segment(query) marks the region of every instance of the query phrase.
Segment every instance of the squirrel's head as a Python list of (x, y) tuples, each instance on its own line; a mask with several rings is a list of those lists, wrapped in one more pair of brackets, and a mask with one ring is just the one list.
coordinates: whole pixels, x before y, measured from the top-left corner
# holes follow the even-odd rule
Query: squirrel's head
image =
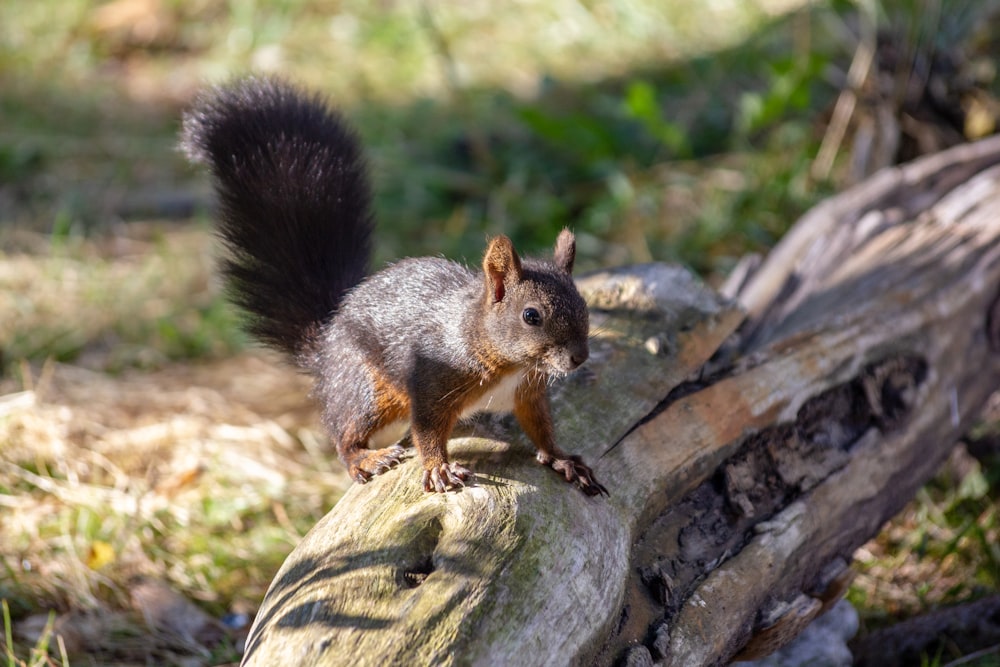
[(490, 241), (483, 262), (485, 286), (484, 332), (494, 344), (494, 350), (505, 362), (520, 365), (534, 363), (544, 372), (555, 375), (564, 375), (581, 365), (589, 356), (588, 342), (589, 324), (588, 310), (571, 277), (575, 256), (575, 236), (568, 230), (563, 230), (557, 238), (552, 261), (521, 260), (508, 237), (499, 235)]

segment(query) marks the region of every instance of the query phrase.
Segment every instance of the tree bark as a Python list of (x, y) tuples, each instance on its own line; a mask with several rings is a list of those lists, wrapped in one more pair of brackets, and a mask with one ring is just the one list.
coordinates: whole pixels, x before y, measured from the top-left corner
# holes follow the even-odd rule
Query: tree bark
[(654, 265), (594, 274), (579, 282), (593, 312), (592, 361), (554, 390), (554, 413), (560, 443), (592, 464), (611, 498), (587, 498), (532, 461), (528, 441), (508, 422), (480, 422), (448, 446), (453, 458), (477, 471), (475, 485), (447, 495), (423, 494), (414, 460), (348, 493), (296, 548), (271, 584), (248, 640), (244, 664), (614, 664), (709, 665), (764, 653), (791, 639), (847, 586), (851, 553), (878, 531), (934, 472), (1000, 381), (1000, 139), (989, 139), (887, 171), (808, 212), (750, 276), (725, 287), (733, 302), (709, 291), (680, 269)]

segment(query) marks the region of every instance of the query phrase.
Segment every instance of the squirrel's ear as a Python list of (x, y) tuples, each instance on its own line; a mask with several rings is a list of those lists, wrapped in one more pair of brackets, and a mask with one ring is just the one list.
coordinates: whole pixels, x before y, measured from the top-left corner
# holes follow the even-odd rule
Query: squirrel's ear
[(501, 235), (492, 239), (487, 248), (483, 263), (483, 267), (486, 277), (487, 285), (494, 303), (502, 301), (506, 293), (507, 287), (519, 282), (522, 277), (521, 261), (515, 250), (511, 241), (507, 236)]
[(570, 230), (564, 228), (557, 238), (554, 251), (554, 259), (556, 266), (568, 274), (572, 273), (575, 257), (575, 236)]

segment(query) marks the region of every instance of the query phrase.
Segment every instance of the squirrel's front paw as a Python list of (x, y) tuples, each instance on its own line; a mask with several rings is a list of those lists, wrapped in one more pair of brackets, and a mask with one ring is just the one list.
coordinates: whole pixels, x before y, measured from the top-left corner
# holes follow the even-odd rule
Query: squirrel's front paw
[(456, 489), (464, 487), (466, 482), (473, 477), (473, 472), (455, 463), (442, 463), (424, 470), (423, 483), (425, 491), (443, 493), (452, 488)]
[(556, 458), (539, 451), (536, 457), (539, 463), (550, 467), (557, 472), (564, 476), (565, 480), (578, 486), (587, 496), (602, 495), (609, 496), (607, 489), (596, 479), (591, 468), (585, 464), (579, 456), (571, 455), (566, 458)]

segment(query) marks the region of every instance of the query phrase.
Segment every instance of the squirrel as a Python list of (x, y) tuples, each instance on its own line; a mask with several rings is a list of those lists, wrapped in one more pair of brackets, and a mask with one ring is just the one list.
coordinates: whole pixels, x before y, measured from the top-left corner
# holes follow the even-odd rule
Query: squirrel
[(521, 259), (506, 235), (490, 239), (480, 272), (440, 257), (405, 258), (369, 276), (374, 225), (367, 169), (357, 134), (323, 98), (280, 79), (249, 77), (203, 92), (182, 118), (181, 147), (191, 161), (207, 165), (218, 198), (216, 229), (225, 252), (219, 265), (228, 298), (248, 314), (248, 332), (263, 343), (285, 353), (314, 379), (324, 425), (352, 479), (361, 484), (399, 464), (405, 453), (398, 441), (407, 427), (423, 465), (423, 489), (438, 492), (461, 488), (473, 477), (469, 469), (448, 460), (447, 441), (457, 421), (479, 411), (512, 412), (537, 449), (536, 458), (589, 495), (608, 494), (588, 465), (557, 448), (546, 388), (548, 381), (573, 371), (588, 359), (589, 312), (572, 279), (576, 237), (567, 229), (558, 234), (551, 261)]

